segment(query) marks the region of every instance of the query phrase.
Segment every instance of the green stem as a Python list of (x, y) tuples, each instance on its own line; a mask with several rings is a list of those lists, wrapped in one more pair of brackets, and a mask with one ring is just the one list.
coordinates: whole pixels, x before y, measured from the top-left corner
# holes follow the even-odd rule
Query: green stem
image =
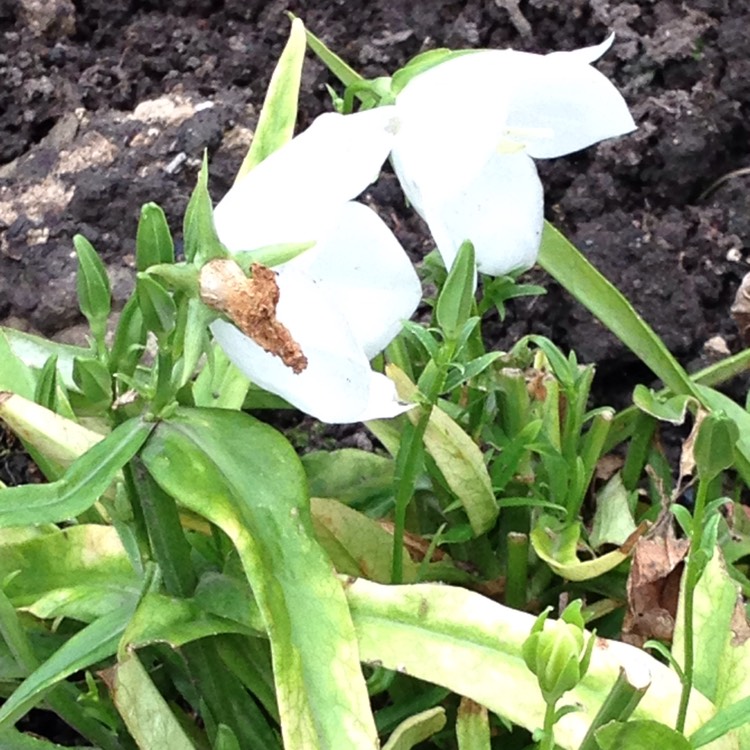
[(555, 745), (553, 728), (555, 721), (555, 703), (547, 703), (545, 713), (542, 739), (539, 745), (539, 750), (554, 750)]
[(509, 532), (507, 536), (507, 564), (505, 598), (505, 604), (510, 607), (521, 610), (525, 609), (527, 602), (529, 539), (527, 533)]
[(684, 600), (684, 652), (682, 690), (676, 725), (676, 730), (683, 733), (685, 725), (689, 700), (693, 681), (695, 655), (694, 651), (694, 637), (693, 626), (695, 589), (699, 575), (698, 566), (699, 562), (698, 553), (701, 547), (706, 503), (710, 483), (708, 479), (702, 478), (699, 482), (696, 496), (690, 552), (685, 571)]
[(391, 580), (393, 584), (399, 584), (403, 582), (403, 545), (407, 510), (414, 491), (418, 474), (423, 462), (423, 437), (433, 408), (424, 408), (416, 425), (407, 422), (397, 456), (395, 484), (396, 490), (395, 502), (392, 569)]

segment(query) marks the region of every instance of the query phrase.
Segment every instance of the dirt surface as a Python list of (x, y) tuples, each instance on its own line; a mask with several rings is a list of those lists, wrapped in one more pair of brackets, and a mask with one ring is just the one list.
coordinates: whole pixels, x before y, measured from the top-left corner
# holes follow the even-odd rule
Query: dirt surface
[[(738, 174), (704, 195), (717, 180), (750, 163), (750, 48), (746, 34), (750, 18), (749, 0), (713, 0), (614, 2), (607, 0), (471, 0), (467, 2), (374, 0), (357, 8), (343, 1), (303, 0), (264, 3), (251, 0), (143, 1), (0, 0), (0, 321), (68, 339), (78, 330), (71, 237), (79, 231), (90, 239), (108, 262), (117, 300), (123, 301), (132, 287), (134, 238), (140, 206), (147, 201), (159, 202), (177, 231), (203, 148), (211, 155), (211, 192), (217, 200), (229, 186), (247, 145), (270, 74), (288, 34), (287, 8), (300, 15), (310, 28), (368, 78), (389, 73), (419, 51), (436, 47), (512, 47), (538, 52), (592, 45), (615, 30), (616, 45), (597, 66), (623, 91), (639, 126), (638, 132), (570, 157), (539, 164), (547, 194), (547, 213), (648, 318), (679, 358), (693, 368), (707, 360), (707, 351), (741, 346), (727, 311), (740, 278), (748, 271), (750, 176)], [(622, 346), (539, 270), (530, 275), (550, 289), (546, 298), (515, 303), (506, 322), (487, 328), (500, 348), (528, 332), (544, 333), (585, 360), (599, 362), (599, 392), (614, 403), (626, 399), (633, 383), (649, 377)], [(367, 193), (416, 260), (429, 248), (428, 234), (406, 206), (393, 176), (386, 176)], [(331, 106), (324, 84), (332, 82), (320, 64), (310, 57), (304, 71), (301, 126)]]

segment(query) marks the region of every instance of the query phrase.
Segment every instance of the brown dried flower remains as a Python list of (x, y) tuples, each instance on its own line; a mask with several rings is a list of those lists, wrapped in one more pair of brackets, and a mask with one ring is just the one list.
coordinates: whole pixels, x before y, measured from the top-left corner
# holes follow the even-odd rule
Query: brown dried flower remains
[(307, 367), (308, 361), (301, 349), (288, 330), (276, 317), (276, 310), (279, 300), (279, 289), (274, 271), (260, 264), (253, 264), (251, 268), (252, 278), (246, 277), (241, 268), (232, 260), (216, 259), (203, 266), (200, 277), (200, 294), (204, 304), (226, 315), (238, 328), (266, 351), (281, 358), (285, 364), (298, 374)]

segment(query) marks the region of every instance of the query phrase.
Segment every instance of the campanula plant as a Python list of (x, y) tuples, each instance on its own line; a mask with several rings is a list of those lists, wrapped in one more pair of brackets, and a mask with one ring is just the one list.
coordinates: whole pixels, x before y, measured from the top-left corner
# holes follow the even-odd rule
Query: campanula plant
[[(614, 637), (627, 594), (625, 577), (637, 522), (660, 507), (660, 498), (639, 499), (638, 480), (648, 473), (637, 457), (659, 449), (638, 418), (586, 406), (594, 371), (538, 335), (505, 353), (486, 350), (481, 318), (490, 307), (521, 292), (512, 278), (500, 280), (476, 303), (476, 269), (498, 273), (534, 262), (540, 229), (541, 194), (532, 159), (570, 152), (633, 126), (619, 95), (590, 65), (606, 46), (546, 57), (507, 51), (434, 53), (375, 85), (353, 85), (344, 100), (362, 99), (360, 112), (325, 114), (293, 138), (306, 36), (296, 19), (236, 182), (214, 209), (205, 158), (183, 222), (184, 261), (177, 258), (168, 219), (154, 203), (144, 207), (136, 232), (136, 290), (115, 324), (106, 267), (91, 244), (77, 236), (79, 303), (93, 333), (91, 346), (67, 346), (0, 328), (0, 415), (34, 455), (47, 482), (0, 489), (0, 747), (48, 747), (14, 726), (35, 705), (54, 710), (91, 745), (107, 750), (368, 749), (531, 746), (586, 750), (623, 746), (702, 747), (731, 750), (742, 746), (750, 651), (730, 638), (737, 588), (721, 564), (720, 480), (740, 458), (715, 458), (737, 434), (725, 429), (695, 446), (702, 486), (695, 513), (676, 512), (706, 558), (691, 557), (691, 590), (674, 636), (686, 653), (660, 646), (675, 668), (622, 641), (591, 635), (584, 627), (596, 619), (598, 632)], [(354, 199), (373, 182), (389, 153), (413, 205), (427, 220), (447, 266), (435, 278), (435, 297), (408, 323), (422, 297), (417, 275), (400, 243), (372, 209)], [(243, 410), (250, 382), (325, 422), (363, 421), (383, 448), (314, 451), (300, 456), (282, 432)], [(539, 256), (555, 252), (563, 278), (574, 268), (607, 324), (616, 316), (628, 339), (656, 336), (559, 236)], [(662, 347), (658, 359), (634, 347), (692, 400), (719, 403), (718, 394), (694, 382)], [(596, 476), (606, 448), (630, 436), (626, 486), (617, 471), (601, 490)], [(698, 616), (713, 607), (715, 590), (724, 639), (716, 639)], [(747, 413), (728, 399), (722, 407), (747, 434)], [(357, 76), (311, 38), (311, 44), (354, 84)], [(533, 615), (570, 602), (560, 619)], [(738, 365), (736, 360), (709, 374), (714, 384)]]

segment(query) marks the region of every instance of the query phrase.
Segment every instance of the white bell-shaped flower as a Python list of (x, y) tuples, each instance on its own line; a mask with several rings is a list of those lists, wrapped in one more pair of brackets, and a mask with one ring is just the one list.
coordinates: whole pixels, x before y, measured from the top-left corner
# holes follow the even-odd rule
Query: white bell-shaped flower
[(315, 242), (314, 247), (276, 268), (280, 299), (275, 314), (305, 355), (308, 364), (299, 374), (228, 321), (215, 321), (210, 329), (232, 362), (254, 382), (311, 415), (328, 423), (347, 423), (394, 416), (409, 408), (398, 400), (394, 384), (385, 376), (372, 370), (368, 361), (392, 340), (420, 302), (421, 286), (407, 254), (381, 219), (367, 206), (351, 201), (375, 179), (394, 142), (395, 127), (393, 106), (346, 116), (333, 113), (322, 115), (305, 131), (263, 161), (232, 188), (214, 210), (217, 234), (231, 252), (246, 251), (274, 244)]
[(537, 256), (543, 223), (543, 195), (533, 159), (562, 156), (587, 147), (599, 141), (629, 132), (636, 127), (623, 98), (607, 78), (589, 65), (610, 48), (612, 37), (599, 45), (574, 51), (540, 55), (509, 50), (482, 50), (453, 57), (413, 77), (396, 97), (399, 128), (392, 153), (392, 162), (408, 200), (428, 224), (446, 265), (451, 265), (463, 241), (470, 240), (475, 247), (478, 270), (495, 276), (533, 265)]

